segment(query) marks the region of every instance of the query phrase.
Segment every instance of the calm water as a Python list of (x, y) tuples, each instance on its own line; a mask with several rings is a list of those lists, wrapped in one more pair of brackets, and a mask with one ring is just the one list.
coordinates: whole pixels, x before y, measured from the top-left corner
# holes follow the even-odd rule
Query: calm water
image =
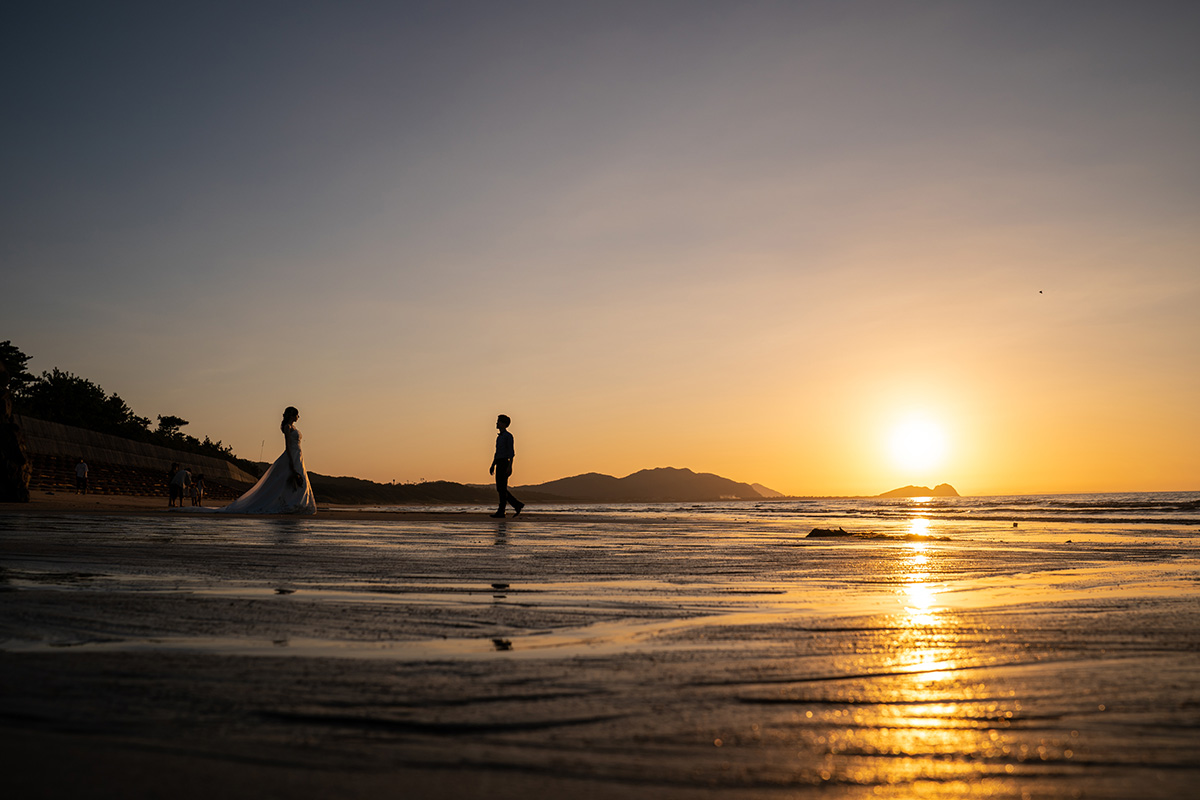
[[(551, 505), (530, 506), (530, 512), (591, 513), (656, 517), (717, 517), (748, 521), (822, 525), (859, 530), (892, 531), (920, 520), (931, 523), (930, 532), (965, 530), (982, 526), (995, 528), (1040, 523), (1062, 526), (1132, 526), (1128, 532), (1135, 535), (1147, 526), (1184, 535), (1200, 535), (1200, 492), (1161, 492), (1157, 493), (1129, 493), (893, 499), (869, 498), (821, 498), (703, 503)], [(483, 507), (447, 506), (438, 508), (448, 511), (470, 511)]]

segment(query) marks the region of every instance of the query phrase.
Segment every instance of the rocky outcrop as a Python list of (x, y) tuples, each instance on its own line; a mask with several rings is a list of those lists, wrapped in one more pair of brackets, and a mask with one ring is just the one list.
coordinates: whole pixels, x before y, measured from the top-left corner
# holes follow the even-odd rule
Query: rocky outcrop
[(29, 483), (31, 475), (31, 464), (28, 458), (22, 433), (13, 416), (9, 374), (4, 364), (0, 362), (0, 502), (30, 502)]
[(928, 536), (920, 534), (912, 534), (892, 535), (868, 531), (860, 532), (848, 532), (840, 527), (836, 529), (827, 529), (815, 528), (804, 538), (843, 538), (859, 540), (884, 541), (950, 541), (949, 537)]
[(952, 485), (944, 483), (936, 486), (932, 489), (924, 486), (908, 486), (900, 488), (878, 495), (879, 498), (901, 498), (924, 497), (956, 497), (960, 496)]

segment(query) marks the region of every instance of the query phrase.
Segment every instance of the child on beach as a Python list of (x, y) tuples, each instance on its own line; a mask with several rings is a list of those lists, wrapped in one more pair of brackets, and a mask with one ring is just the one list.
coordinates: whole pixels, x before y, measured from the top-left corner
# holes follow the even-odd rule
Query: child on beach
[(204, 478), (203, 474), (199, 474), (192, 480), (190, 492), (192, 506), (201, 506), (204, 492)]

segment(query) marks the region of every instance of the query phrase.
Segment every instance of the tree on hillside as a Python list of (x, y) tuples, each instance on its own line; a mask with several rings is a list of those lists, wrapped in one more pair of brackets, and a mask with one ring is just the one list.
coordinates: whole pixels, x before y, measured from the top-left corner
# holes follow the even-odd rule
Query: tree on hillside
[(189, 424), (188, 420), (172, 415), (159, 415), (157, 429), (152, 430), (150, 419), (136, 415), (117, 393), (108, 394), (98, 385), (91, 381), (56, 368), (36, 378), (25, 369), (30, 357), (6, 340), (0, 343), (0, 361), (8, 371), (14, 413), (48, 421), (229, 460), (253, 474), (258, 470), (254, 463), (237, 457), (229, 446), (205, 436), (203, 441), (181, 432), (180, 428)]
[(79, 376), (55, 368), (50, 372), (46, 372), (29, 387), (27, 395), (21, 404), (21, 411), (32, 417), (116, 435), (139, 438), (145, 434), (150, 424), (150, 419), (137, 416), (117, 394), (106, 395), (100, 386)]
[(157, 415), (158, 427), (155, 433), (171, 438), (175, 438), (181, 435), (179, 428), (189, 425), (189, 421), (177, 416), (169, 415)]
[(8, 372), (10, 392), (14, 400), (19, 402), (25, 397), (29, 386), (38, 379), (27, 371), (26, 366), (31, 357), (25, 354), (12, 344), (11, 340), (0, 341), (0, 363), (4, 364)]

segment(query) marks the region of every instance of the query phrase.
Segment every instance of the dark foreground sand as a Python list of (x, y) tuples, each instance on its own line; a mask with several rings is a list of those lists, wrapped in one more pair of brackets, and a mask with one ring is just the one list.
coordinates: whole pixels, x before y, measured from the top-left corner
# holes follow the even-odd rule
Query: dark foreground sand
[(42, 506), (34, 514), (0, 510), (0, 732), (5, 794), (14, 797), (577, 797), (1183, 797), (1200, 782), (1200, 552), (1191, 539), (957, 529), (948, 543), (804, 541), (807, 528), (694, 519), (638, 520), (533, 516), (502, 522), (465, 515), (320, 515), (314, 518), (213, 518), (116, 508), (75, 512)]

